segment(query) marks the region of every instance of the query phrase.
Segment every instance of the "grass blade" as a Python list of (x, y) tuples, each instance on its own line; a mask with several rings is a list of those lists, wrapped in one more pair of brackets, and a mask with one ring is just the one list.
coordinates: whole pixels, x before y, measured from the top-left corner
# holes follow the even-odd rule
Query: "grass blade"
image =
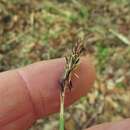
[(117, 32), (112, 29), (109, 29), (110, 32), (124, 43), (128, 45), (130, 45), (130, 42), (128, 38), (121, 34)]

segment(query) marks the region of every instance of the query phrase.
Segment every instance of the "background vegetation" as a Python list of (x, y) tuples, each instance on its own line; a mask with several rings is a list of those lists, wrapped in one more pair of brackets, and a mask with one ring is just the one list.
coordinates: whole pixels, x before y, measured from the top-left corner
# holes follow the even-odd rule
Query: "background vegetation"
[[(97, 79), (90, 93), (75, 104), (66, 111), (66, 130), (71, 130), (82, 129), (102, 122), (120, 120), (120, 119), (130, 117), (130, 40), (130, 1), (128, 0), (52, 0), (0, 0), (0, 71), (3, 71), (23, 66), (37, 61), (55, 58), (64, 56), (75, 42), (74, 42), (78, 37), (85, 38), (85, 45), (86, 51), (85, 56), (88, 52), (93, 57), (97, 72)], [(53, 115), (48, 118), (38, 120), (30, 130), (58, 130), (58, 115)]]

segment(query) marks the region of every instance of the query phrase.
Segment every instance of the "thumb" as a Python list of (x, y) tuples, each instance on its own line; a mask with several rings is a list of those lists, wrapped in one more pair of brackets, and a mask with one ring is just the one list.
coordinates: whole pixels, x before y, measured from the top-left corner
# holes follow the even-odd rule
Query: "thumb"
[(125, 120), (111, 123), (106, 123), (99, 125), (95, 126), (91, 128), (85, 129), (88, 130), (130, 130), (130, 119), (125, 119)]
[[(41, 117), (44, 117), (52, 113), (60, 111), (59, 110), (60, 99), (59, 96), (59, 86), (58, 82), (63, 73), (64, 69), (65, 61), (62, 57), (62, 59), (60, 59), (45, 61), (36, 63), (20, 69), (5, 72), (0, 74), (0, 94), (2, 98), (0, 98), (0, 129), (3, 130), (24, 130), (30, 126), (35, 120)], [(77, 69), (75, 73), (79, 76), (79, 80), (74, 76), (72, 76), (72, 80), (73, 88), (71, 94), (70, 92), (66, 92), (65, 103), (66, 107), (72, 103), (80, 97), (85, 95), (89, 88), (89, 87), (93, 82), (95, 78), (95, 74), (94, 69), (90, 62), (91, 62), (89, 57), (86, 57), (81, 59), (81, 63), (79, 68)], [(3, 98), (5, 100), (2, 102)]]

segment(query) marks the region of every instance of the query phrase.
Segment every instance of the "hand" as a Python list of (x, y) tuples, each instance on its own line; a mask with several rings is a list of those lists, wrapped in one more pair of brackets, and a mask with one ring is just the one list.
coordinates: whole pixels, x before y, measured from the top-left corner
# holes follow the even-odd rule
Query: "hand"
[[(60, 59), (45, 61), (36, 63), (23, 68), (18, 69), (5, 72), (1, 73), (0, 76), (0, 130), (27, 130), (32, 124), (37, 119), (59, 111), (59, 102), (60, 104), (59, 95), (59, 87), (60, 87), (58, 82), (64, 70), (65, 61), (62, 57), (62, 59)], [(72, 76), (72, 83), (73, 85), (72, 92), (66, 92), (65, 103), (66, 107), (67, 106), (71, 104), (82, 96), (86, 95), (86, 93), (89, 89), (93, 82), (95, 78), (95, 73), (94, 68), (91, 64), (90, 58), (86, 57), (81, 59), (81, 63), (79, 68), (77, 69), (75, 73), (79, 76), (79, 80), (74, 76)]]
[(106, 123), (99, 125), (96, 126), (85, 130), (130, 130), (130, 119), (125, 119), (125, 120), (113, 123)]

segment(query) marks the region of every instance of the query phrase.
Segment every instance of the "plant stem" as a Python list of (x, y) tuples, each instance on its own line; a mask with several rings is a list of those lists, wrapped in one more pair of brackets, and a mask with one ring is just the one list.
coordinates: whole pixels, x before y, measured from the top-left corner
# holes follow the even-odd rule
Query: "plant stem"
[(65, 95), (64, 92), (61, 92), (60, 95), (60, 130), (64, 130), (64, 99)]
[(72, 50), (72, 53), (69, 55), (65, 57), (66, 61), (66, 64), (64, 72), (60, 80), (59, 79), (60, 83), (59, 81), (60, 85), (60, 129), (58, 130), (64, 130), (64, 101), (65, 95), (65, 91), (68, 87), (71, 91), (72, 86), (71, 75), (73, 71), (77, 68), (79, 64), (80, 56), (81, 53), (83, 48), (83, 43), (82, 45), (80, 40), (78, 40), (75, 46)]

